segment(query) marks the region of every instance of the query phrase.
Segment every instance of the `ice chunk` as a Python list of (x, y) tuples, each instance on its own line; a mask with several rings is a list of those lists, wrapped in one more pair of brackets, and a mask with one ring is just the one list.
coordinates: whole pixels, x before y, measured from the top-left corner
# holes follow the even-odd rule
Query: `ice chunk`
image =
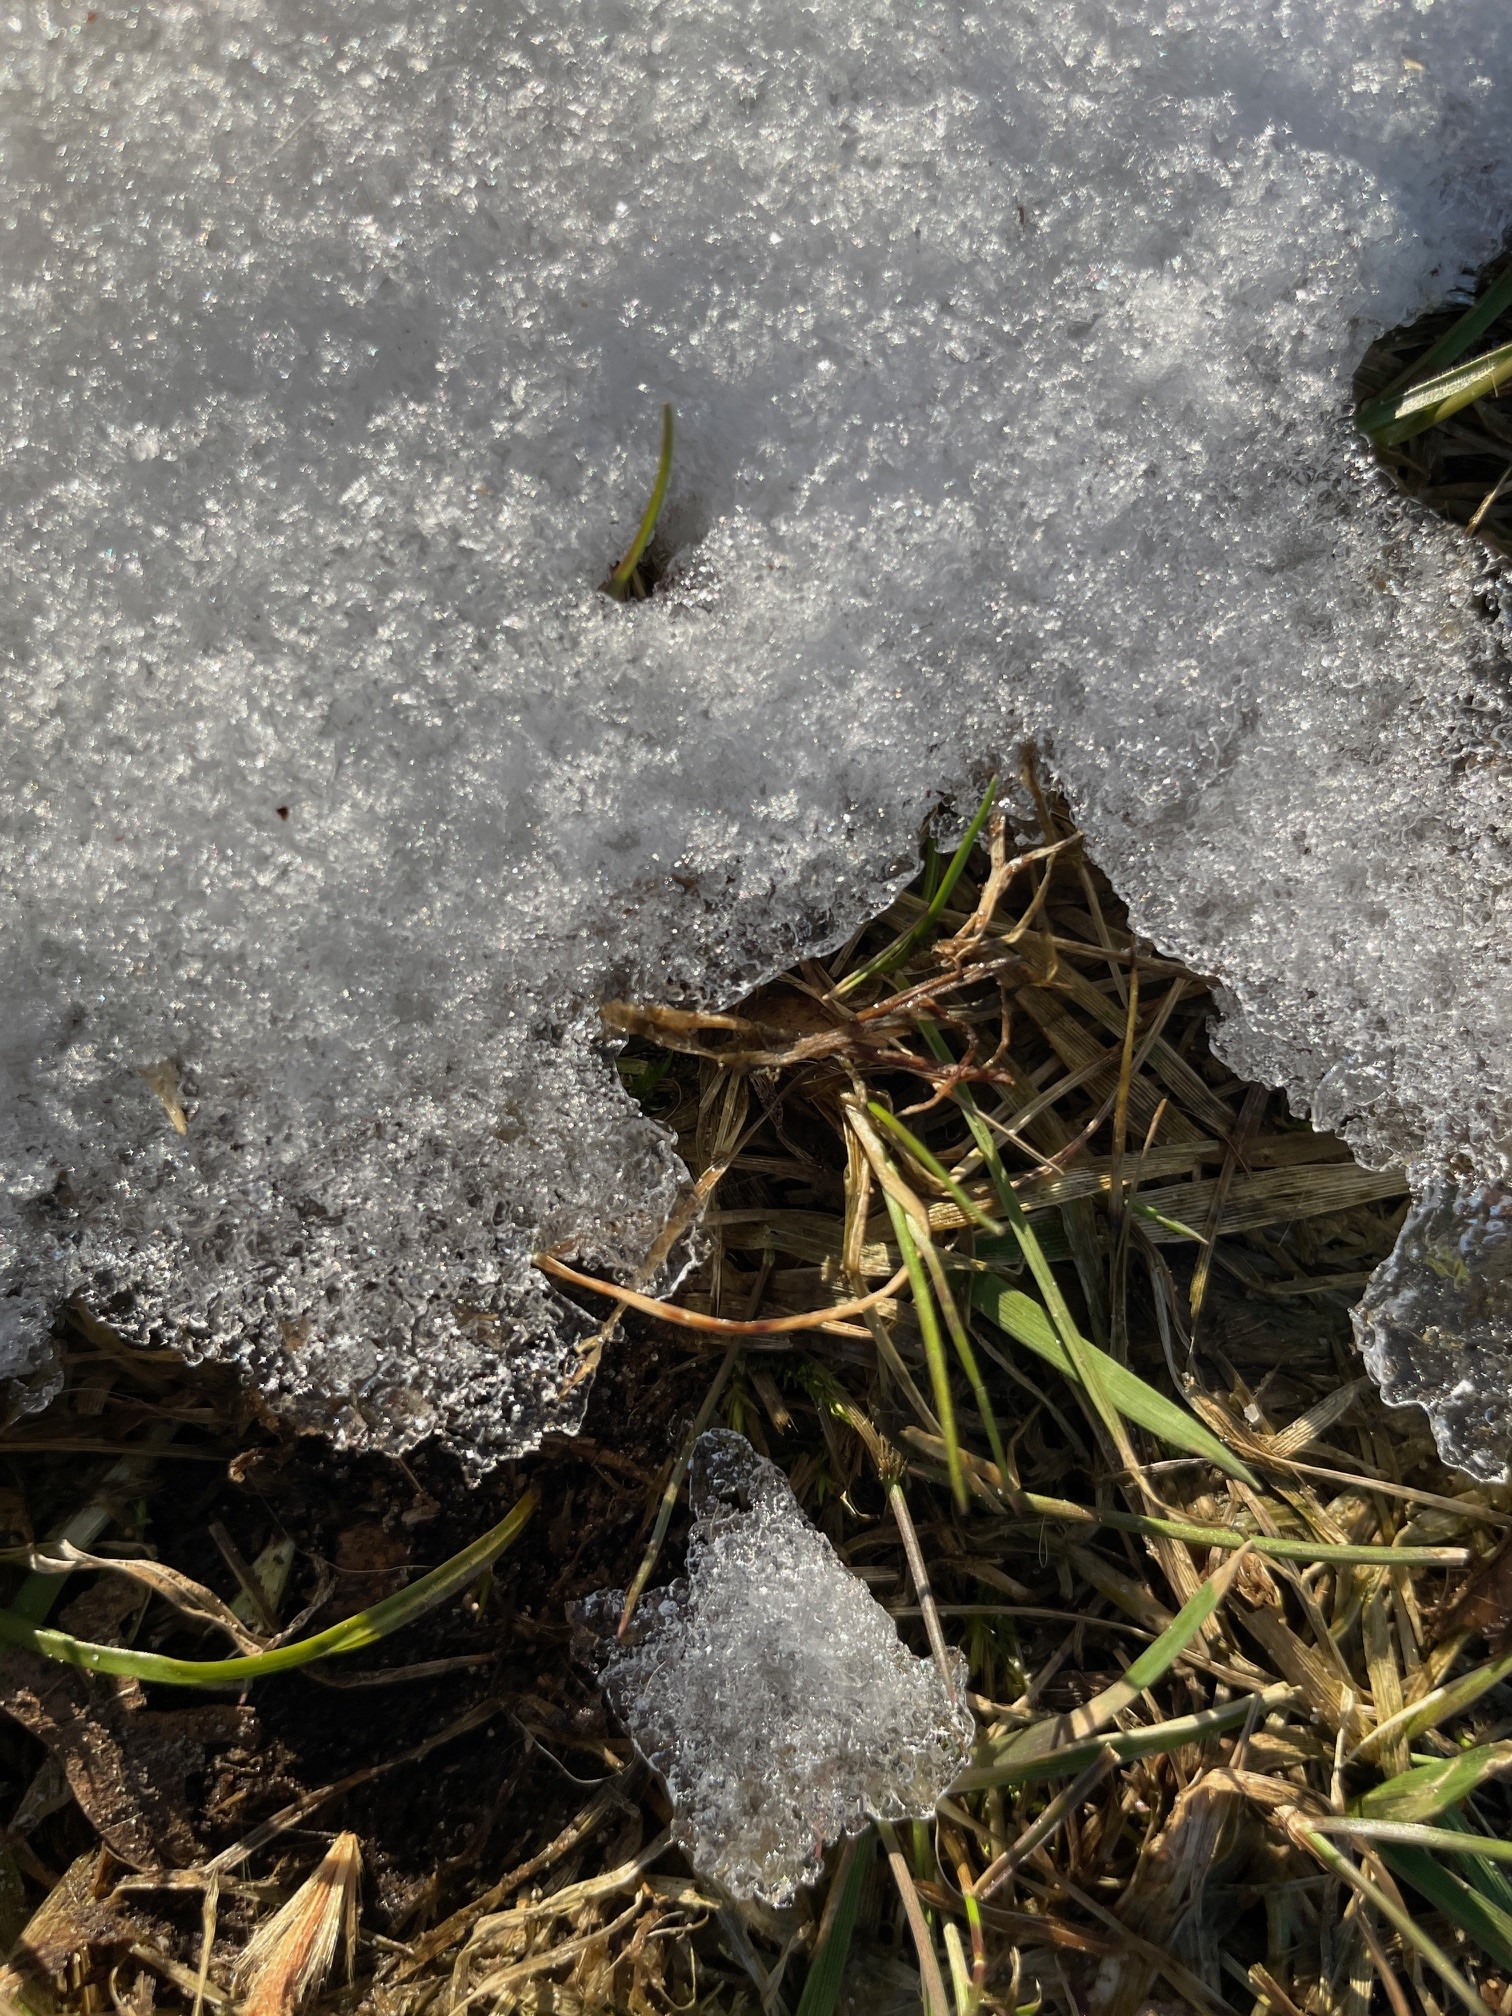
[[(398, 1449), (435, 1428), (481, 1463), (576, 1418), (576, 1317), (528, 1278), (532, 1245), (576, 1239), (606, 1266), (639, 1261), (680, 1180), (670, 1149), (614, 1084), (592, 1011), (608, 991), (719, 998), (849, 929), (886, 896), (930, 799), (1037, 734), (1143, 929), (1224, 981), (1239, 1068), (1336, 1106), (1365, 1154), (1505, 1174), (1512, 1131), (1507, 634), (1469, 543), (1394, 497), (1352, 443), (1349, 380), (1372, 335), (1443, 297), (1494, 250), (1512, 205), (1505, 127), (1512, 35), (1506, 0), (949, 0), (666, 0), (642, 16), (592, 0), (367, 0), (103, 0), (88, 12), (15, 7), (0, 17), (0, 631), (0, 882), (7, 904), (0, 996), (0, 1360), (37, 1365), (51, 1308), (80, 1289), (130, 1330), (238, 1363), (297, 1418)], [(662, 398), (680, 418), (666, 535), (686, 559), (672, 592), (624, 609), (595, 592), (647, 494)], [(153, 1087), (172, 1074), (186, 1133)]]
[(1512, 1444), (1512, 1198), (1500, 1185), (1442, 1182), (1428, 1183), (1409, 1213), (1392, 1256), (1375, 1271), (1354, 1318), (1368, 1366), (1389, 1403), (1422, 1405), (1428, 1412), (1439, 1444), (1459, 1467), (1486, 1481), (1503, 1481)]
[[(694, 1865), (736, 1897), (782, 1904), (819, 1875), (824, 1848), (876, 1818), (927, 1817), (969, 1757), (975, 1727), (967, 1707), (952, 1702), (934, 1662), (909, 1653), (891, 1620), (801, 1511), (783, 1474), (736, 1433), (716, 1429), (699, 1438), (689, 1473), (693, 1515), (685, 1580), (645, 1597), (636, 1615), (637, 1643), (611, 1655), (602, 1675), (606, 1697), (672, 1798), (678, 1836)], [(622, 1592), (602, 1606), (617, 1617)]]

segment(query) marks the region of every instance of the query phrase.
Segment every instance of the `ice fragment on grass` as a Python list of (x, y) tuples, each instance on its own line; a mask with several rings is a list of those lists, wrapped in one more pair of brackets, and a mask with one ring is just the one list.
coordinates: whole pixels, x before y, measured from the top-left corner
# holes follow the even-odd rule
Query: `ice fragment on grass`
[[(695, 1866), (735, 1896), (782, 1904), (819, 1875), (823, 1848), (877, 1818), (925, 1817), (967, 1761), (974, 1731), (969, 1710), (951, 1701), (936, 1665), (903, 1646), (893, 1622), (801, 1511), (783, 1474), (736, 1433), (718, 1429), (699, 1438), (689, 1473), (693, 1522), (685, 1580), (645, 1596), (636, 1616), (634, 1644), (612, 1653), (603, 1675), (605, 1694), (641, 1753), (663, 1779), (676, 1812), (676, 1831)], [(617, 1615), (618, 1596), (602, 1607)]]
[(1422, 1405), (1429, 1414), (1439, 1446), (1457, 1466), (1486, 1481), (1504, 1481), (1512, 1442), (1512, 1194), (1497, 1184), (1455, 1183), (1447, 1179), (1429, 1183), (1415, 1200), (1390, 1258), (1375, 1270), (1354, 1318), (1368, 1367), (1389, 1403)]

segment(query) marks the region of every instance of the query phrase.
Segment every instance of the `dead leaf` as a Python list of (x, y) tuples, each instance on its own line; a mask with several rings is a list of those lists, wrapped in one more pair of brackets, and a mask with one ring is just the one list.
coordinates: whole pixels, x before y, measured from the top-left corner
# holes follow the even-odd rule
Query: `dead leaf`
[(181, 1101), (178, 1069), (171, 1059), (164, 1059), (149, 1065), (138, 1067), (138, 1075), (144, 1080), (160, 1102), (175, 1132), (182, 1136), (187, 1134), (189, 1123)]
[[(111, 1583), (126, 1587), (129, 1603), (119, 1593), (98, 1595), (107, 1615), (119, 1607), (122, 1621), (135, 1613), (142, 1603), (131, 1584), (145, 1588), (167, 1600), (194, 1622), (221, 1630), (242, 1654), (261, 1651), (263, 1644), (219, 1596), (186, 1575), (150, 1557), (103, 1557), (89, 1553), (66, 1540), (46, 1543), (29, 1550), (28, 1562), (35, 1572), (68, 1572), (75, 1568), (99, 1570), (104, 1580), (70, 1606), (70, 1614), (83, 1608), (98, 1591), (108, 1591)], [(69, 1625), (76, 1635), (100, 1639), (100, 1635)]]
[(75, 1800), (114, 1856), (135, 1869), (189, 1864), (201, 1853), (187, 1820), (187, 1780), (204, 1767), (206, 1747), (248, 1740), (254, 1711), (222, 1704), (167, 1712), (134, 1707), (141, 1689), (124, 1690), (33, 1653), (8, 1649), (0, 1660), (0, 1708), (39, 1739), (60, 1764)]
[(37, 2016), (55, 2003), (48, 1985), (62, 1975), (76, 1956), (95, 1946), (126, 1943), (135, 1933), (114, 1903), (104, 1896), (110, 1880), (111, 1858), (100, 1850), (91, 1850), (73, 1863), (26, 1924), (6, 1965), (0, 1969), (0, 2009), (8, 2016)]

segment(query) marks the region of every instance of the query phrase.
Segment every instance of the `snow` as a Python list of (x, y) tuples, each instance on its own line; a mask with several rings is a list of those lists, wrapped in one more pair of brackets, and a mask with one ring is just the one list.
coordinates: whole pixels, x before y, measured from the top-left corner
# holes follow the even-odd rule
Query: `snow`
[[(77, 1291), (128, 1331), (241, 1365), (276, 1408), (347, 1443), (401, 1448), (439, 1431), (479, 1467), (579, 1418), (582, 1321), (528, 1272), (532, 1247), (575, 1240), (594, 1265), (634, 1268), (677, 1192), (676, 1158), (616, 1085), (594, 1011), (606, 993), (724, 999), (804, 949), (834, 943), (888, 895), (925, 809), (1037, 735), (1143, 929), (1225, 983), (1227, 1055), (1346, 1130), (1366, 1156), (1497, 1180), (1511, 1140), (1506, 634), (1473, 546), (1389, 494), (1352, 442), (1350, 373), (1372, 336), (1449, 294), (1492, 251), (1511, 208), (1504, 126), (1512, 27), (1501, 0), (834, 0), (526, 1), (192, 0), (13, 3), (0, 11), (1, 883), (8, 895), (0, 1007), (0, 1363), (45, 1390), (50, 1313)], [(596, 593), (648, 492), (663, 398), (679, 416), (667, 531), (687, 562), (678, 591), (623, 609)]]
[[(693, 1520), (685, 1581), (646, 1595), (634, 1616), (630, 1648), (613, 1652), (601, 1672), (606, 1699), (669, 1792), (677, 1837), (695, 1867), (734, 1896), (781, 1906), (821, 1873), (823, 1849), (877, 1819), (926, 1818), (970, 1758), (975, 1724), (962, 1699), (952, 1702), (938, 1669), (903, 1646), (892, 1620), (803, 1514), (783, 1474), (737, 1433), (716, 1429), (699, 1438), (689, 1470)], [(623, 1591), (595, 1606), (602, 1619), (618, 1619)], [(962, 1660), (954, 1684), (965, 1687)]]

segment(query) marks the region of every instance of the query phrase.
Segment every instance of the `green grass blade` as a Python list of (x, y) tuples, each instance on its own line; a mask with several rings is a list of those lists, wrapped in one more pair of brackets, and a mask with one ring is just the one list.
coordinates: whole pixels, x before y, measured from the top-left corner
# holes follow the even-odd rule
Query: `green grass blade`
[(410, 1623), (471, 1584), (513, 1542), (538, 1506), (538, 1494), (530, 1489), (503, 1520), (463, 1550), (403, 1590), (309, 1638), (257, 1654), (213, 1660), (186, 1660), (81, 1640), (61, 1631), (34, 1627), (8, 1611), (0, 1611), (0, 1642), (36, 1652), (53, 1660), (87, 1670), (177, 1686), (206, 1687), (232, 1686), (366, 1647)]
[(1435, 344), (1377, 397), (1359, 409), (1358, 422), (1367, 432), (1389, 420), (1391, 401), (1400, 390), (1456, 362), (1512, 304), (1512, 265), (1439, 339)]
[[(1491, 1837), (1458, 1827), (1437, 1827), (1410, 1822), (1363, 1819), (1350, 1815), (1314, 1819), (1310, 1824), (1322, 1831), (1372, 1843), (1400, 1844), (1489, 1864), (1512, 1861), (1512, 1840)], [(1512, 1913), (1512, 1886), (1508, 1886), (1509, 1893), (1503, 1907)]]
[(946, 1188), (956, 1206), (970, 1222), (998, 1239), (1004, 1236), (1005, 1228), (977, 1205), (934, 1154), (881, 1102), (872, 1099), (867, 1106), (868, 1112), (906, 1151), (922, 1167)]
[(1377, 1754), (1384, 1739), (1400, 1730), (1409, 1740), (1429, 1729), (1438, 1727), (1463, 1713), (1493, 1688), (1512, 1676), (1512, 1653), (1505, 1653), (1493, 1660), (1485, 1662), (1405, 1707), (1381, 1723), (1359, 1745), (1359, 1755), (1367, 1758)]
[(840, 981), (835, 990), (841, 996), (854, 992), (867, 982), (904, 962), (938, 919), (967, 863), (997, 795), (999, 780), (994, 776), (926, 908), (915, 924), (882, 951)]
[[(1200, 1546), (1233, 1549), (1248, 1545), (1266, 1558), (1390, 1569), (1415, 1567), (1466, 1568), (1474, 1560), (1469, 1548), (1335, 1543), (1270, 1535), (1161, 1515), (1121, 1512), (1108, 1505), (1092, 1509), (1066, 1500), (1008, 1487), (997, 1494), (1017, 1521), (1064, 1523), (1084, 1533), (1100, 1526), (1119, 1531), (1156, 1535)], [(901, 1439), (937, 1462), (943, 1454), (943, 1442), (923, 1429), (904, 1427)], [(1373, 1732), (1360, 1749), (1364, 1751), (1379, 1732)], [(1399, 1726), (1395, 1718), (1382, 1729)]]
[[(1125, 1763), (1174, 1750), (1190, 1743), (1201, 1743), (1246, 1723), (1255, 1698), (1247, 1695), (1235, 1701), (1164, 1722), (1125, 1731), (1115, 1731), (1067, 1744), (1045, 1755), (973, 1765), (963, 1772), (951, 1788), (953, 1793), (1028, 1785), (1081, 1773), (1107, 1748)], [(1259, 1697), (1268, 1709), (1295, 1699), (1295, 1690), (1283, 1683), (1268, 1689)]]
[(835, 1879), (840, 1886), (833, 1916), (826, 1907), (827, 1924), (821, 1927), (820, 1943), (812, 1961), (797, 2008), (796, 2016), (833, 2016), (839, 2000), (852, 1939), (865, 1884), (873, 1865), (875, 1853), (875, 1834), (869, 1827), (861, 1837), (849, 1844), (845, 1852), (845, 1862)]
[(1357, 1803), (1357, 1812), (1366, 1819), (1411, 1822), (1428, 1821), (1456, 1807), (1491, 1778), (1512, 1769), (1512, 1742), (1504, 1741), (1470, 1748), (1451, 1758), (1410, 1768), (1366, 1792)]
[[(996, 1187), (1003, 1210), (1073, 1369), (1074, 1382), (1082, 1389), (1125, 1465), (1136, 1468), (1136, 1460), (1121, 1418), (1100, 1381), (1092, 1346), (1082, 1338), (1042, 1249), (1003, 1166), (972, 1094), (964, 1087), (956, 1087), (954, 1095)], [(920, 1029), (937, 1060), (947, 1063), (955, 1061), (936, 1026), (921, 1018)]]
[(996, 1418), (968, 1329), (962, 1319), (951, 1290), (941, 1255), (931, 1241), (921, 1250), (933, 1280), (935, 1296), (972, 1394), (995, 1464), (1002, 1475), (1008, 1474), (1008, 1463)]
[(1142, 1693), (1163, 1678), (1211, 1618), (1231, 1584), (1243, 1556), (1243, 1548), (1226, 1560), (1184, 1605), (1168, 1627), (1129, 1665), (1121, 1679), (1072, 1713), (1049, 1717), (1010, 1737), (998, 1754), (1004, 1762), (1036, 1758), (1095, 1733), (1137, 1701)]
[[(1254, 1475), (1212, 1432), (1187, 1411), (1085, 1339), (1081, 1349), (1094, 1362), (1107, 1397), (1122, 1415), (1169, 1446), (1203, 1457), (1228, 1474), (1256, 1487)], [(1077, 1372), (1041, 1305), (1022, 1291), (1001, 1286), (993, 1277), (978, 1276), (971, 1291), (974, 1305), (1005, 1333), (1040, 1356), (1074, 1382)]]
[(1323, 1864), (1352, 1885), (1423, 1959), (1427, 1960), (1453, 1990), (1471, 2016), (1489, 2016), (1489, 2007), (1475, 1987), (1416, 1919), (1368, 1877), (1324, 1835), (1311, 1828), (1302, 1827), (1297, 1834)]
[(1167, 1216), (1134, 1198), (1126, 1200), (1126, 1207), (1139, 1217), (1159, 1225), (1180, 1237), (1200, 1244), (1204, 1244), (1204, 1235), (1183, 1222)]
[(651, 495), (633, 540), (624, 557), (614, 569), (604, 587), (604, 592), (614, 599), (623, 601), (627, 596), (631, 579), (653, 535), (668, 487), (674, 444), (674, 415), (672, 405), (663, 404), (661, 446), (658, 467)]
[[(1398, 1871), (1453, 1916), (1494, 1957), (1502, 1957), (1501, 1949), (1512, 1930), (1512, 1886), (1500, 1865), (1512, 1861), (1512, 1841), (1475, 1832), (1456, 1813), (1445, 1827), (1344, 1816), (1311, 1822), (1316, 1829), (1375, 1845), (1394, 1868), (1398, 1851), (1409, 1859)], [(1439, 1896), (1436, 1888), (1444, 1874), (1432, 1860), (1434, 1854), (1454, 1856), (1465, 1863), (1465, 1877), (1489, 1909), (1489, 1917), (1473, 1903), (1466, 1906), (1457, 1891)]]
[[(992, 1135), (969, 1088), (957, 1085), (952, 1095), (965, 1118), (984, 1165), (1005, 1208), (1009, 1196), (1016, 1196)], [(921, 1016), (918, 1020), (919, 1029), (936, 1060), (948, 1066), (954, 1064), (955, 1060), (938, 1028), (932, 1020)]]
[[(1508, 1916), (1512, 1918), (1512, 1884), (1498, 1865), (1499, 1859), (1512, 1859), (1512, 1842), (1491, 1842), (1489, 1837), (1476, 1831), (1464, 1815), (1456, 1811), (1447, 1815), (1445, 1828), (1432, 1831), (1457, 1844), (1464, 1843), (1463, 1850), (1451, 1849), (1451, 1853), (1462, 1852), (1464, 1857), (1464, 1874), (1470, 1883)], [(1488, 1846), (1508, 1849), (1508, 1858), (1478, 1853)]]
[(932, 899), (938, 887), (940, 878), (946, 864), (937, 849), (932, 834), (926, 834), (924, 845), (923, 899), (926, 904)]
[(1512, 1970), (1512, 1916), (1420, 1848), (1383, 1844), (1378, 1852), (1397, 1877), (1405, 1881), (1469, 1935), (1493, 1961), (1505, 1969)]
[[(968, 1327), (963, 1321), (947, 1276), (945, 1257), (929, 1235), (927, 1210), (888, 1159), (884, 1144), (856, 1101), (847, 1106), (850, 1127), (861, 1144), (886, 1197), (889, 1214), (913, 1279), (910, 1252), (925, 1263), (932, 1286), (932, 1308), (920, 1302), (916, 1284), (915, 1293), (932, 1377), (939, 1378), (935, 1368), (930, 1323), (935, 1311), (942, 1315), (973, 1397), (998, 1470), (1006, 1471), (1008, 1460)], [(950, 1468), (954, 1489), (959, 1465), (959, 1449), (952, 1446)], [(957, 1501), (964, 1507), (964, 1480), (961, 1476)], [(892, 1119), (886, 1108), (879, 1105), (874, 1110)]]
[(1411, 1822), (1372, 1820), (1350, 1815), (1312, 1823), (1330, 1833), (1340, 1833), (1373, 1843), (1386, 1843), (1435, 1854), (1455, 1856), (1464, 1862), (1466, 1879), (1512, 1923), (1512, 1884), (1498, 1865), (1512, 1860), (1512, 1841), (1474, 1831), (1458, 1812), (1450, 1812), (1445, 1826), (1438, 1827)]
[[(1147, 1530), (1160, 1536), (1187, 1541), (1191, 1544), (1234, 1548), (1247, 1544), (1265, 1558), (1312, 1564), (1351, 1565), (1387, 1568), (1462, 1566), (1464, 1561), (1445, 1561), (1445, 1555), (1456, 1550), (1363, 1544), (1358, 1546), (1270, 1536), (1152, 1516), (1137, 1528), (1130, 1524), (1126, 1530)], [(1134, 1515), (1117, 1515), (1111, 1512), (1098, 1515), (1102, 1523), (1118, 1528)]]
[(888, 1192), (883, 1193), (899, 1249), (907, 1270), (930, 1373), (936, 1411), (945, 1445), (947, 1469), (955, 1501), (963, 1510), (968, 1501), (960, 1454), (959, 1438), (938, 1314), (925, 1271), (905, 1210)]
[(1495, 395), (1512, 379), (1512, 343), (1506, 343), (1469, 362), (1457, 365), (1386, 399), (1374, 402), (1358, 416), (1359, 424), (1379, 448), (1400, 445), (1483, 397)]

